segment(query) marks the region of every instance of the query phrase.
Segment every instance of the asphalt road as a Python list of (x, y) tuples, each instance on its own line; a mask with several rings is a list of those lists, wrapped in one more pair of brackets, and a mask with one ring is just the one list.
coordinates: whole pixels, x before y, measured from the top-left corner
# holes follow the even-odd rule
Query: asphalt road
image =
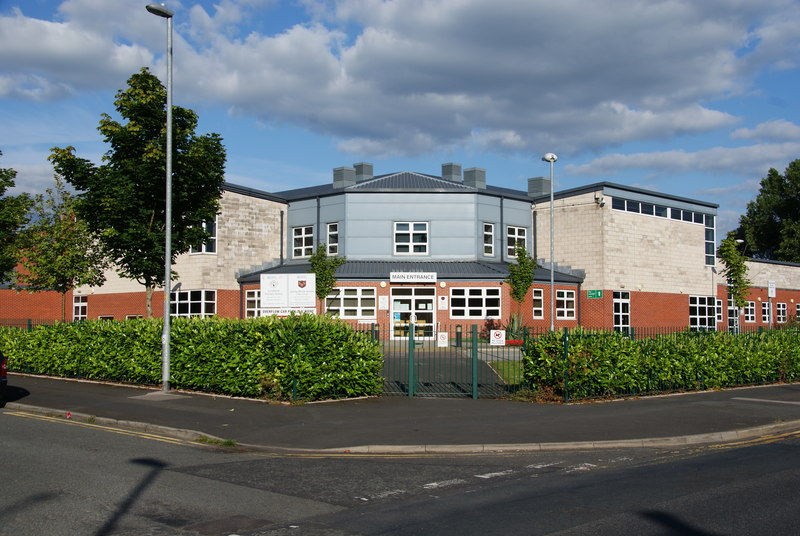
[(6, 409), (0, 412), (2, 485), (0, 496), (0, 534), (16, 535), (238, 535), (242, 536), (426, 534), (795, 534), (800, 505), (794, 498), (800, 477), (800, 433), (787, 433), (739, 443), (670, 450), (645, 449), (544, 452), (521, 455), (306, 455), (283, 455), (237, 449), (220, 449), (164, 436)]

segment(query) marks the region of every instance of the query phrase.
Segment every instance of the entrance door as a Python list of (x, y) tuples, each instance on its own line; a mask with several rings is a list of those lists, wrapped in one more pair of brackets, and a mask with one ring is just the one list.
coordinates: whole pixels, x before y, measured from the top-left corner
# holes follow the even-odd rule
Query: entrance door
[(429, 339), (434, 337), (436, 289), (429, 287), (404, 287), (391, 289), (392, 303), (392, 339), (409, 338), (409, 324), (414, 322), (415, 332), (415, 339)]

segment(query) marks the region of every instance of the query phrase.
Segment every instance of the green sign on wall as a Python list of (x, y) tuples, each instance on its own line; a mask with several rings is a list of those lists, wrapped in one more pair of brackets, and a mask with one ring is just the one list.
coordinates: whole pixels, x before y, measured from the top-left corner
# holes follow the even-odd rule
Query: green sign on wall
[(588, 289), (587, 294), (588, 299), (599, 299), (603, 297), (603, 290), (589, 290)]

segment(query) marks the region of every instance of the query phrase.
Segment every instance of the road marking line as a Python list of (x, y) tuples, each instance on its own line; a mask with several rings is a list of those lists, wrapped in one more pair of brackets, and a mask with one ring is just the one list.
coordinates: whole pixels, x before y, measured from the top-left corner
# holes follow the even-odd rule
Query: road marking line
[(97, 429), (118, 434), (119, 435), (125, 435), (180, 445), (184, 445), (201, 446), (195, 442), (145, 432), (140, 432), (95, 424), (66, 419), (59, 417), (37, 414), (20, 411), (11, 410), (3, 412), (4, 414), (25, 418), (59, 423), (69, 425)]
[(476, 478), (487, 479), (504, 476), (509, 475), (514, 473), (514, 470), (507, 470), (503, 471), (478, 475), (474, 475)]
[(732, 400), (738, 400), (756, 402), (772, 403), (777, 404), (796, 405), (800, 405), (800, 402), (796, 401), (785, 401), (779, 400), (761, 399), (755, 398), (737, 397), (733, 397)]
[(540, 469), (559, 465), (563, 463), (565, 463), (561, 461), (557, 462), (545, 463), (534, 464), (526, 466), (527, 469)]
[(424, 484), (422, 487), (427, 490), (433, 489), (437, 489), (457, 485), (464, 484), (467, 482), (462, 479), (453, 479), (449, 480)]

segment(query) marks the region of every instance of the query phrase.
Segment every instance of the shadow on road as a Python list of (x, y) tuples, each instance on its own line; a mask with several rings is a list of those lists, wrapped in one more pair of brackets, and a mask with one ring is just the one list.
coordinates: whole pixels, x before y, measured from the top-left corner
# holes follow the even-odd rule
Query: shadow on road
[(117, 524), (122, 517), (127, 514), (142, 494), (153, 482), (162, 470), (166, 467), (165, 463), (159, 460), (151, 458), (138, 458), (131, 460), (131, 463), (149, 467), (150, 471), (144, 476), (139, 484), (135, 487), (110, 518), (106, 522), (95, 534), (97, 536), (106, 536), (114, 533)]

